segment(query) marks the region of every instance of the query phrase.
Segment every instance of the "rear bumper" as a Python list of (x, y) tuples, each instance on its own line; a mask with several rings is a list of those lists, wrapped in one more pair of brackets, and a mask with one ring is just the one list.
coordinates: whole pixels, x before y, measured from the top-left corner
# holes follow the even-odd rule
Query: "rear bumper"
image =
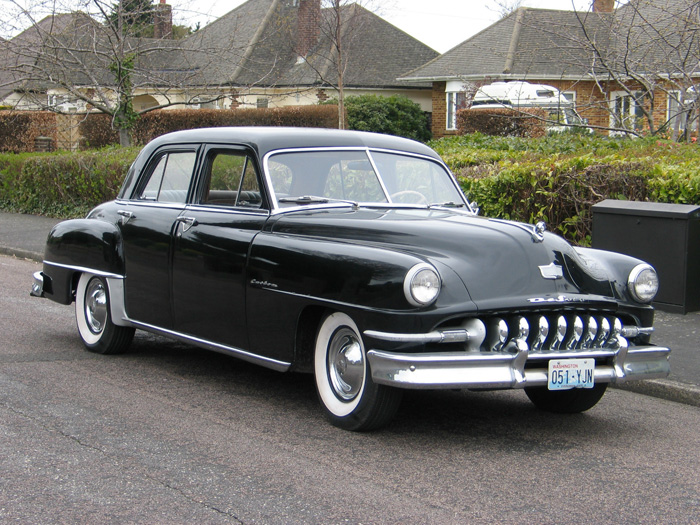
[(530, 352), (525, 347), (513, 354), (503, 353), (468, 352), (423, 353), (416, 354), (387, 352), (380, 350), (369, 350), (368, 357), (374, 382), (407, 389), (517, 389), (529, 387), (548, 385), (548, 363), (550, 359), (585, 358), (590, 357), (603, 360), (608, 364), (597, 365), (594, 374), (594, 383), (618, 383), (634, 380), (664, 378), (670, 374), (669, 356), (670, 348), (651, 346), (628, 347), (624, 344), (615, 349), (597, 349), (580, 351)]

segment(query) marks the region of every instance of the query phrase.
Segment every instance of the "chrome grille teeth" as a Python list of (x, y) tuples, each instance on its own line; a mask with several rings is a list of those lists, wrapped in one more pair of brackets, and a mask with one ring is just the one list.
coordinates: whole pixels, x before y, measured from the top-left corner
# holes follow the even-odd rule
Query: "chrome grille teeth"
[(587, 324), (581, 345), (581, 349), (587, 349), (592, 347), (597, 336), (598, 332), (598, 323), (594, 316), (588, 316)]
[(543, 352), (569, 350), (571, 351), (598, 348), (614, 348), (619, 344), (623, 329), (621, 319), (614, 317), (583, 315), (561, 315), (554, 316), (540, 315), (533, 317), (518, 316), (505, 320), (501, 318), (494, 318), (486, 322), (486, 333), (482, 350), (491, 352), (512, 351), (523, 343), (533, 352)]
[(508, 339), (509, 333), (509, 328), (504, 319), (495, 319), (492, 325), (492, 335), (489, 339), (489, 350), (495, 352), (500, 351), (505, 345)]
[(564, 316), (559, 316), (557, 320), (557, 324), (554, 341), (552, 341), (551, 350), (557, 350), (561, 349), (564, 344), (568, 328), (568, 324)]
[(522, 317), (518, 317), (518, 333), (517, 338), (525, 342), (528, 338), (530, 333), (530, 328), (529, 323), (526, 318)]
[(532, 345), (532, 350), (539, 350), (543, 348), (549, 334), (549, 322), (546, 317), (540, 315), (538, 322), (538, 330), (536, 338)]
[(610, 332), (611, 328), (609, 320), (604, 317), (600, 319), (599, 327), (599, 331), (594, 342), (593, 347), (602, 347), (607, 342)]
[(569, 339), (566, 345), (567, 349), (574, 349), (579, 348), (579, 344), (583, 335), (584, 329), (584, 325), (583, 321), (580, 316), (576, 316), (573, 323), (573, 330)]

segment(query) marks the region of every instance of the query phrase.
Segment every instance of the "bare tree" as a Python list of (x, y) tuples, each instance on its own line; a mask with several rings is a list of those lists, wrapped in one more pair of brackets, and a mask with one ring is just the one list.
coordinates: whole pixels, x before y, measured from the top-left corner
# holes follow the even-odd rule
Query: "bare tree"
[(608, 96), (590, 104), (591, 109), (609, 114), (609, 127), (611, 131), (636, 135), (647, 133), (654, 135), (669, 131), (675, 140), (685, 130), (685, 135), (697, 121), (700, 96), (700, 4), (693, 0), (632, 0), (610, 13), (576, 13), (579, 30), (573, 31), (569, 28), (550, 28), (551, 43), (557, 42), (559, 55), (572, 67), (586, 72), (586, 77), (592, 80), (599, 91)]
[[(3, 21), (0, 33), (14, 32), (8, 25), (20, 18), (27, 29), (13, 38), (0, 42), (0, 90), (11, 90), (21, 95), (23, 105), (60, 112), (82, 108), (87, 111), (98, 111), (112, 116), (113, 127), (119, 131), (120, 143), (127, 146), (130, 142), (129, 131), (140, 114), (169, 106), (190, 104), (194, 101), (209, 103), (219, 100), (226, 91), (225, 81), (245, 53), (235, 45), (235, 26), (228, 33), (228, 38), (217, 35), (216, 39), (200, 37), (197, 33), (183, 40), (171, 39), (172, 19), (168, 5), (129, 0), (114, 3), (104, 0), (80, 0), (77, 10), (75, 2), (56, 0), (48, 11), (41, 11), (45, 3), (40, 0), (5, 0), (17, 12), (10, 22)], [(148, 20), (154, 20), (153, 38), (140, 37)], [(133, 100), (139, 93), (148, 100), (135, 109)]]
[(371, 1), (334, 0), (324, 0), (319, 3), (312, 0), (301, 0), (301, 10), (305, 3), (321, 6), (315, 18), (309, 16), (308, 20), (316, 20), (317, 41), (313, 46), (296, 50), (298, 55), (316, 74), (321, 84), (330, 86), (336, 91), (338, 100), (338, 122), (340, 130), (346, 128), (345, 115), (345, 99), (346, 75), (350, 66), (355, 71), (361, 70), (362, 66), (357, 62), (362, 59), (359, 55), (364, 55), (364, 50), (360, 50), (373, 15), (371, 11)]

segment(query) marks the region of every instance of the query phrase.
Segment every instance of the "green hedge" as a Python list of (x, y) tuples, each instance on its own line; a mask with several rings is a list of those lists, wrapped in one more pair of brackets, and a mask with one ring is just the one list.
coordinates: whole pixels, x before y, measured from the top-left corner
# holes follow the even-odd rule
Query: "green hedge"
[(90, 209), (100, 203), (115, 198), (129, 167), (138, 153), (138, 148), (112, 148), (92, 152), (8, 155), (0, 155), (0, 208), (10, 211), (67, 218), (84, 216)]
[[(549, 226), (575, 243), (589, 244), (591, 231), (591, 206), (607, 198), (651, 201), (700, 205), (700, 146), (647, 139), (621, 140), (579, 135), (548, 136), (540, 139), (522, 139), (474, 134), (437, 140), (430, 143), (443, 157), (458, 178), (466, 194), (481, 207), (482, 215), (531, 222), (544, 219)], [(64, 217), (82, 216), (92, 207), (115, 196), (128, 169), (138, 152), (138, 148), (107, 148), (98, 151), (79, 153), (26, 154), (0, 154), (0, 208), (13, 211)]]
[(572, 134), (554, 135), (538, 139), (521, 139), (509, 137), (491, 137), (475, 134), (443, 139), (429, 144), (440, 153), (458, 178), (466, 194), (480, 206), (482, 215), (526, 222), (545, 220), (549, 227), (575, 243), (590, 244), (592, 219), (591, 206), (605, 199), (618, 199), (688, 204), (700, 204), (700, 151), (696, 145), (687, 145), (649, 139), (625, 140)]

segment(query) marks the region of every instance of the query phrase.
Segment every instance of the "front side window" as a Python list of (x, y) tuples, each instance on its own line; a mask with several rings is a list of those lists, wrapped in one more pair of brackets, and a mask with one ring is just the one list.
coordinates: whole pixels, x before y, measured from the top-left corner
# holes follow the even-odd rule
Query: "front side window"
[(208, 156), (205, 190), (201, 202), (202, 204), (218, 206), (228, 206), (261, 208), (262, 202), (257, 172), (252, 158), (243, 152), (222, 150), (212, 150)]
[(138, 196), (140, 200), (174, 203), (185, 203), (192, 178), (197, 153), (193, 151), (168, 152), (162, 155), (155, 161), (155, 165), (152, 169), (148, 180), (145, 186)]

